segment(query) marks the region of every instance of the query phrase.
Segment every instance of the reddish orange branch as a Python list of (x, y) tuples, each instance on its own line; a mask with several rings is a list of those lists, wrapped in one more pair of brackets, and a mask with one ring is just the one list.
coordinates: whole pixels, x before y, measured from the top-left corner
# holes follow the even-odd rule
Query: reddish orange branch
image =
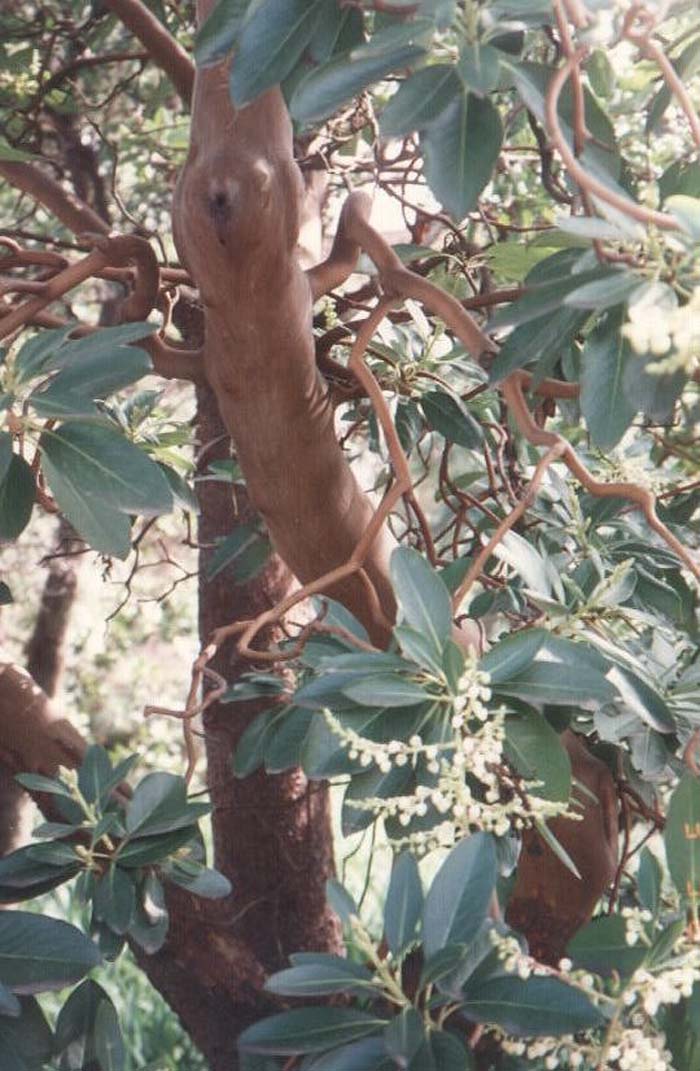
[(78, 235), (82, 233), (106, 234), (110, 231), (108, 224), (84, 202), (61, 186), (57, 181), (34, 164), (27, 162), (13, 162), (0, 159), (0, 175), (4, 176), (9, 183), (41, 204), (72, 232)]
[(160, 20), (139, 0), (106, 0), (106, 4), (145, 47), (156, 64), (167, 74), (181, 98), (187, 105), (191, 101), (194, 83), (194, 65), (186, 52), (172, 36)]

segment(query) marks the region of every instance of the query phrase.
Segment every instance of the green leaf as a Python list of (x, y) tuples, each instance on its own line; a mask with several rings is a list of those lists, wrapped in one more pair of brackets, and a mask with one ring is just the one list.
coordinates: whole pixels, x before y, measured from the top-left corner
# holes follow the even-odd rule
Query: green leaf
[(97, 948), (81, 931), (62, 921), (21, 911), (0, 912), (0, 982), (20, 995), (62, 988), (78, 980), (101, 961)]
[(172, 497), (167, 482), (157, 465), (142, 451), (117, 432), (109, 428), (75, 422), (57, 429), (43, 432), (40, 442), (49, 480), (57, 472), (64, 481), (80, 487), (83, 497), (92, 499), (121, 512), (153, 516), (169, 511), (172, 507)]
[(235, 45), (244, 17), (249, 6), (249, 0), (220, 0), (199, 30), (195, 39), (194, 58), (197, 66), (203, 68), (214, 65), (226, 57)]
[(630, 346), (621, 333), (623, 318), (623, 310), (619, 308), (606, 317), (587, 338), (582, 355), (581, 408), (589, 429), (593, 443), (603, 450), (610, 449), (618, 443), (630, 425), (637, 411), (636, 402), (629, 397), (626, 387), (625, 368), (631, 356)]
[(491, 382), (496, 383), (517, 368), (524, 367), (534, 362), (560, 360), (570, 350), (575, 338), (587, 318), (587, 314), (562, 306), (555, 309), (542, 316), (538, 316), (518, 326), (508, 334), (490, 369)]
[(42, 466), (53, 494), (62, 512), (91, 547), (100, 553), (125, 560), (131, 551), (131, 522), (127, 515), (104, 504), (96, 495), (87, 495), (81, 483), (79, 473), (66, 468), (56, 468), (44, 453)]
[(122, 934), (126, 933), (130, 926), (134, 915), (136, 899), (134, 883), (126, 870), (112, 863), (107, 871), (97, 882), (93, 900), (95, 915), (97, 919), (105, 922), (115, 933)]
[(688, 770), (682, 777), (671, 798), (668, 810), (664, 838), (667, 860), (672, 880), (681, 896), (697, 911), (700, 900), (700, 780)]
[(35, 478), (29, 465), (20, 455), (13, 455), (7, 464), (4, 477), (0, 483), (0, 542), (15, 540), (29, 523), (36, 495)]
[(370, 677), (353, 682), (342, 689), (343, 693), (354, 701), (362, 705), (375, 708), (380, 707), (406, 707), (415, 705), (425, 702), (429, 697), (421, 686), (398, 676), (383, 675)]
[(326, 0), (318, 15), (314, 32), (308, 51), (315, 63), (320, 64), (326, 63), (333, 54), (355, 47), (364, 41), (362, 13), (358, 10), (349, 8), (341, 8), (335, 0)]
[(434, 953), (426, 957), (421, 972), (419, 983), (419, 989), (424, 989), (428, 986), (438, 984), (444, 979), (450, 977), (467, 959), (469, 954), (467, 945), (459, 943), (445, 946)]
[(382, 1039), (378, 1037), (369, 1037), (356, 1042), (334, 1049), (313, 1060), (303, 1071), (387, 1071), (386, 1052)]
[(171, 466), (158, 462), (158, 466), (168, 483), (175, 505), (189, 513), (200, 514), (200, 506), (195, 492), (185, 478)]
[[(79, 339), (65, 341), (50, 354), (51, 359), (43, 361), (42, 370), (57, 369), (78, 368), (86, 362), (96, 368), (98, 361), (111, 362), (116, 352), (121, 353), (122, 347), (139, 341), (156, 332), (157, 326), (146, 321), (128, 323), (112, 327), (106, 327)], [(77, 325), (71, 325), (67, 330), (72, 330)]]
[(509, 715), (506, 719), (506, 757), (521, 776), (542, 782), (541, 786), (529, 789), (532, 795), (545, 799), (565, 802), (569, 799), (571, 787), (571, 763), (558, 735), (539, 712), (531, 709), (525, 709), (516, 715)]
[(424, 899), (421, 881), (416, 860), (409, 852), (403, 852), (394, 859), (384, 910), (384, 931), (390, 950), (395, 957), (400, 956), (415, 938), (423, 908)]
[(648, 847), (644, 847), (641, 853), (637, 875), (637, 883), (639, 898), (642, 906), (654, 915), (658, 912), (661, 902), (661, 894), (663, 879), (663, 872), (660, 863)]
[(208, 812), (208, 806), (201, 810), (201, 805), (188, 804), (185, 783), (181, 777), (162, 771), (156, 771), (145, 776), (136, 787), (127, 808), (125, 824), (128, 836), (152, 836), (164, 833), (169, 833), (194, 824), (202, 814)]
[(21, 785), (31, 791), (41, 792), (54, 795), (58, 795), (68, 799), (73, 800), (73, 796), (69, 787), (59, 779), (37, 774), (17, 774), (15, 778)]
[[(528, 277), (523, 295), (510, 305), (498, 311), (489, 323), (489, 330), (511, 326), (515, 327), (543, 317), (560, 309), (568, 295), (590, 282), (607, 282), (617, 278), (618, 273), (610, 269), (598, 268), (572, 273), (564, 273), (566, 261), (559, 259), (555, 262), (562, 266), (558, 278), (536, 283)], [(537, 268), (541, 268), (548, 263), (544, 261)]]
[(403, 656), (421, 667), (439, 675), (442, 671), (442, 660), (437, 653), (430, 638), (426, 638), (420, 631), (409, 626), (395, 626), (393, 634), (400, 646)]
[(420, 554), (412, 549), (400, 547), (393, 552), (390, 566), (392, 582), (404, 623), (421, 633), (430, 643), (436, 656), (441, 659), (443, 650), (452, 630), (452, 609), (450, 595), (443, 581)]
[(0, 1017), (0, 1066), (3, 1071), (42, 1071), (52, 1056), (53, 1040), (51, 1030), (37, 1001), (31, 997), (20, 999), (21, 1013), (19, 1017)]
[(352, 916), (359, 916), (359, 910), (353, 899), (345, 887), (336, 879), (331, 878), (326, 881), (326, 892), (328, 902), (331, 908), (340, 918), (343, 923), (347, 924)]
[(437, 120), (420, 135), (426, 179), (433, 193), (455, 219), (461, 220), (476, 206), (480, 194), (490, 180), (501, 150), (503, 130), (499, 112), (488, 98), (482, 99), (470, 93), (462, 92), (452, 102)]
[(420, 406), (430, 427), (441, 434), (450, 442), (471, 449), (478, 448), (483, 440), (483, 432), (480, 426), (470, 413), (460, 398), (443, 390), (427, 391), (420, 399)]
[(486, 916), (496, 882), (496, 855), (492, 837), (479, 832), (463, 840), (450, 852), (434, 879), (426, 898), (423, 916), (423, 943), (426, 955), (430, 956), (448, 944), (461, 943), (467, 944), (474, 938)]
[(11, 435), (6, 432), (0, 432), (0, 484), (1, 486), (9, 470), (13, 456), (13, 440)]
[(12, 604), (14, 600), (10, 589), (6, 583), (0, 581), (0, 606)]
[(16, 357), (15, 368), (18, 384), (24, 384), (40, 373), (49, 364), (50, 360), (65, 342), (68, 335), (78, 326), (77, 322), (72, 322), (63, 327), (47, 331), (41, 331), (23, 344)]
[(478, 1022), (496, 1024), (513, 1035), (530, 1037), (569, 1034), (604, 1025), (604, 1017), (582, 992), (555, 978), (532, 976), (526, 980), (515, 977), (503, 977), (481, 980), (472, 991), (467, 987), (463, 995), (461, 1010), (468, 1018)]
[(44, 862), (54, 866), (65, 868), (73, 866), (76, 860), (75, 846), (59, 841), (50, 841), (38, 844), (30, 844), (26, 850), (29, 857), (39, 862)]
[(298, 997), (323, 996), (331, 994), (346, 993), (362, 996), (375, 996), (380, 992), (372, 980), (372, 974), (364, 967), (339, 956), (327, 955), (323, 960), (298, 965), (271, 975), (265, 984), (265, 989), (278, 995)]
[(102, 414), (92, 400), (80, 394), (49, 389), (33, 394), (29, 398), (35, 411), (39, 416), (56, 420), (78, 420), (110, 426), (108, 418)]
[(424, 54), (424, 48), (416, 45), (403, 45), (393, 50), (356, 59), (355, 50), (341, 55), (313, 71), (303, 78), (293, 93), (289, 106), (292, 117), (302, 123), (316, 122), (325, 118), (364, 89), (396, 70), (405, 67)]
[(559, 662), (534, 662), (527, 669), (494, 687), (499, 695), (510, 696), (527, 702), (546, 703), (553, 705), (567, 705), (578, 704), (584, 706), (603, 704), (615, 699), (617, 693), (615, 687), (601, 674), (592, 670), (589, 665), (567, 665), (565, 669)]
[(492, 685), (499, 684), (516, 676), (531, 665), (546, 639), (545, 630), (529, 628), (507, 636), (501, 640), (481, 658), (480, 669), (490, 674)]
[(207, 564), (207, 579), (212, 580), (230, 566), (237, 582), (241, 583), (253, 577), (264, 565), (271, 553), (271, 545), (268, 539), (261, 534), (257, 525), (242, 525), (218, 543)]
[(539, 818), (535, 820), (535, 828), (552, 852), (569, 871), (579, 880), (583, 880), (581, 874), (572, 858), (560, 842), (553, 833), (545, 821)]
[(321, 1052), (332, 1046), (338, 1046), (377, 1032), (385, 1026), (386, 1021), (366, 1012), (336, 1007), (312, 1007), (282, 1013), (256, 1023), (242, 1032), (237, 1043), (242, 1050), (277, 1055), (286, 1055)]
[(275, 719), (284, 714), (284, 709), (279, 711), (268, 709), (259, 714), (247, 727), (238, 741), (233, 758), (233, 767), (234, 775), (239, 778), (247, 777), (262, 765), (264, 756), (265, 746), (271, 735)]
[(230, 83), (231, 95), (234, 105), (239, 108), (249, 103), (266, 90), (282, 82), (292, 70), (313, 36), (317, 17), (323, 5), (323, 0), (261, 0), (246, 20), (240, 33), (235, 61), (232, 67)]
[(372, 767), (352, 777), (344, 795), (342, 814), (342, 831), (344, 836), (349, 836), (366, 828), (375, 820), (373, 812), (353, 806), (353, 802), (369, 798), (389, 798), (403, 794), (413, 784), (413, 771), (408, 764), (402, 767), (392, 766), (387, 772), (383, 772), (376, 767)]
[(129, 936), (139, 944), (147, 954), (152, 954), (160, 950), (165, 941), (169, 926), (169, 916), (165, 900), (165, 894), (162, 884), (154, 873), (150, 873), (144, 882), (142, 902), (137, 903), (135, 917), (129, 931)]
[(59, 867), (32, 857), (27, 848), (23, 848), (9, 854), (0, 860), (0, 903), (10, 903), (33, 898), (56, 887), (75, 876), (80, 868), (77, 856), (72, 865)]
[(21, 1006), (17, 997), (7, 988), (0, 983), (0, 1017), (7, 1016), (15, 1018), (19, 1016), (21, 1012)]
[(380, 118), (380, 129), (384, 136), (401, 136), (417, 130), (421, 130), (437, 119), (451, 102), (455, 95), (461, 91), (459, 79), (453, 65), (439, 64), (421, 69), (406, 79), (384, 109)]
[[(123, 1059), (115, 1061), (121, 1039), (113, 1005), (106, 991), (92, 979), (88, 979), (73, 991), (61, 1009), (56, 1024), (55, 1052), (61, 1056), (61, 1068), (65, 1071), (82, 1071), (97, 1064), (96, 1071), (117, 1071), (123, 1067)], [(105, 1056), (99, 1037), (114, 1039), (110, 1045), (115, 1051), (114, 1056)], [(100, 1026), (100, 1018), (103, 1007), (108, 1009), (107, 1016)]]
[(481, 43), (474, 44), (464, 44), (461, 49), (457, 67), (458, 73), (466, 88), (479, 97), (483, 97), (497, 88), (500, 80), (500, 57), (497, 49), (492, 46)]
[(197, 832), (197, 827), (193, 825), (184, 825), (171, 832), (153, 835), (147, 833), (132, 840), (122, 842), (119, 847), (118, 856), (119, 865), (128, 868), (139, 868), (160, 862), (175, 853), (181, 848), (191, 843)]
[(188, 860), (174, 860), (170, 866), (163, 870), (163, 874), (169, 880), (186, 889), (194, 895), (210, 899), (222, 899), (231, 893), (231, 884), (225, 876), (218, 871)]
[(595, 919), (579, 931), (567, 947), (567, 954), (577, 967), (607, 976), (615, 971), (624, 977), (629, 977), (642, 963), (646, 954), (645, 945), (631, 946), (626, 941), (627, 926), (624, 918), (619, 915), (609, 915)]
[(700, 196), (700, 163), (680, 160), (674, 162), (663, 174), (658, 182), (660, 199), (663, 203), (667, 198), (675, 194), (682, 194), (696, 198)]
[(682, 918), (676, 918), (663, 928), (661, 932), (656, 934), (652, 943), (646, 954), (646, 964), (650, 969), (665, 963), (674, 957), (674, 951), (686, 929), (686, 920)]
[(442, 1031), (437, 1031), (432, 1033), (430, 1041), (435, 1065), (435, 1071), (474, 1071), (474, 1063), (472, 1055), (464, 1046), (455, 1035)]
[(93, 354), (87, 351), (81, 361), (73, 363), (58, 373), (40, 393), (32, 393), (29, 401), (39, 409), (39, 402), (44, 411), (54, 398), (60, 402), (63, 397), (81, 399), (101, 399), (131, 384), (152, 370), (152, 363), (149, 355), (143, 348), (118, 346), (109, 351), (102, 347)]
[(668, 734), (676, 731), (676, 724), (670, 709), (661, 695), (645, 680), (626, 666), (614, 665), (608, 674), (608, 679), (619, 693), (621, 706), (627, 711), (636, 713), (644, 723), (658, 732)]
[(95, 803), (102, 796), (105, 786), (110, 783), (113, 772), (112, 764), (106, 749), (98, 745), (89, 745), (78, 772), (78, 785), (81, 793), (88, 803)]
[(630, 271), (619, 271), (614, 275), (608, 278), (589, 282), (569, 292), (565, 298), (564, 303), (575, 308), (590, 310), (601, 310), (623, 303), (639, 286), (643, 280), (640, 275)]
[(386, 1050), (400, 1068), (408, 1068), (411, 1061), (424, 1043), (426, 1036), (423, 1018), (416, 1008), (409, 1007), (404, 1009), (397, 1015), (391, 1018), (384, 1031), (384, 1041)]
[(101, 1071), (123, 1071), (126, 1063), (126, 1051), (119, 1023), (117, 1011), (111, 1000), (108, 998), (99, 1004), (95, 1024), (95, 1049), (98, 1065)]
[(522, 578), (530, 590), (548, 599), (559, 583), (558, 575), (549, 562), (532, 544), (516, 532), (508, 530), (494, 549), (494, 554), (514, 569)]

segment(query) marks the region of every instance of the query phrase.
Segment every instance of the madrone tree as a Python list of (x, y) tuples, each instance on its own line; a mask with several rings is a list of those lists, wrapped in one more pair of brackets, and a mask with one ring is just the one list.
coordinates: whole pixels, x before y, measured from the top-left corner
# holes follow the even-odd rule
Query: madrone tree
[[(699, 21), (695, 4), (584, 0), (233, 0), (181, 2), (31, 0), (2, 8), (2, 188), (0, 538), (20, 539), (34, 509), (63, 517), (58, 562), (87, 545), (95, 565), (129, 558), (136, 573), (167, 512), (184, 514), (183, 539), (198, 544), (200, 652), (182, 709), (145, 712), (181, 720), (187, 760), (181, 775), (139, 771), (85, 741), (24, 668), (5, 660), (0, 673), (0, 747), (4, 790), (0, 895), (12, 905), (71, 881), (88, 910), (90, 936), (53, 919), (13, 908), (0, 915), (0, 1063), (15, 1070), (125, 1067), (117, 1011), (99, 981), (99, 964), (130, 946), (144, 972), (171, 1004), (214, 1071), (430, 1071), (700, 1067), (700, 839), (697, 507), (700, 187)], [(342, 837), (368, 843), (384, 914), (368, 913), (335, 876), (328, 783), (340, 785)], [(155, 394), (133, 386), (146, 374), (195, 385), (196, 415), (191, 433), (159, 425)], [(12, 849), (22, 785), (46, 815), (30, 845)], [(382, 211), (397, 203), (411, 241), (395, 244), (371, 209), (374, 194)], [(33, 994), (74, 984), (89, 972), (49, 1024)], [(38, 648), (55, 657), (63, 629), (45, 613)], [(199, 821), (210, 811), (215, 869), (207, 868)], [(5, 577), (2, 599), (21, 598), (22, 577)], [(208, 797), (187, 793), (198, 765)], [(189, 145), (184, 159), (177, 140), (189, 117)], [(56, 674), (32, 664), (50, 693)]]

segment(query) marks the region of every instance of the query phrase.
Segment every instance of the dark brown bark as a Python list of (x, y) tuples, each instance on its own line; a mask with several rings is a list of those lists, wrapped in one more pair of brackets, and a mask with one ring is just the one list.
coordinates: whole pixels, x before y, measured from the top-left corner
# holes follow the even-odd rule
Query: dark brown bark
[(50, 696), (56, 696), (64, 663), (66, 635), (78, 585), (78, 565), (81, 559), (70, 554), (84, 546), (70, 524), (64, 517), (58, 522), (56, 554), (69, 556), (51, 557), (47, 564), (48, 571), (33, 632), (26, 649), (27, 668), (34, 681)]
[[(234, 913), (239, 915), (248, 942), (266, 969), (278, 969), (290, 951), (336, 946), (338, 939), (337, 927), (325, 904), (325, 881), (334, 872), (326, 786), (307, 783), (300, 771), (272, 776), (257, 774), (243, 780), (233, 778), (231, 764), (237, 741), (248, 723), (263, 707), (257, 703), (215, 704), (206, 709), (205, 720), (208, 782), (213, 796), (216, 864), (234, 883)], [(199, 538), (205, 548), (200, 555), (200, 634), (203, 646), (216, 628), (233, 620), (252, 618), (278, 601), (289, 590), (291, 576), (277, 556), (272, 556), (262, 575), (240, 586), (230, 570), (207, 583), (206, 571), (213, 541), (251, 518), (252, 511), (244, 493), (238, 489), (234, 501), (229, 484), (204, 482), (199, 485), (200, 515)], [(229, 456), (229, 442), (211, 391), (206, 387), (198, 389), (198, 425), (200, 442), (217, 444), (204, 454), (203, 467), (215, 458)], [(211, 665), (230, 682), (250, 667), (237, 656), (234, 642), (221, 647)]]
[(535, 831), (527, 831), (523, 837), (523, 846), (516, 883), (508, 908), (508, 921), (517, 929), (526, 934), (532, 954), (546, 963), (555, 964), (564, 956), (567, 945), (579, 928), (586, 923), (615, 874), (618, 850), (617, 797), (613, 779), (607, 766), (590, 754), (578, 736), (567, 731), (563, 739), (571, 759), (573, 776), (595, 797), (596, 803), (586, 794), (573, 790), (580, 805), (581, 820), (557, 819), (549, 823), (550, 829), (574, 861), (581, 875), (580, 880), (561, 862)]
[(28, 801), (27, 795), (15, 779), (13, 770), (0, 763), (0, 857), (17, 848), (28, 839), (30, 829)]

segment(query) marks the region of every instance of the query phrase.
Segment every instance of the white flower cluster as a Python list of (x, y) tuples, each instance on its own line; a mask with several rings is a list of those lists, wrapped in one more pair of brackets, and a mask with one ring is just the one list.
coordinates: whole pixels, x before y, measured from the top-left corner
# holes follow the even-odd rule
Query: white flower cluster
[(527, 980), (533, 973), (545, 974), (550, 972), (540, 964), (534, 958), (523, 951), (516, 937), (507, 934), (503, 935), (494, 929), (490, 934), (490, 940), (496, 951), (498, 957), (507, 972), (516, 974), (523, 980)]
[[(395, 740), (380, 742), (370, 740), (347, 728), (328, 709), (324, 713), (327, 723), (348, 751), (348, 756), (367, 767), (373, 764), (383, 773), (424, 758), (428, 774), (438, 777), (432, 785), (419, 784), (410, 795), (353, 800), (351, 804), (356, 809), (371, 812), (378, 818), (396, 817), (401, 825), (408, 826), (414, 817), (424, 817), (431, 806), (446, 819), (428, 831), (418, 831), (393, 841), (396, 847), (409, 847), (419, 852), (427, 852), (439, 847), (450, 847), (470, 832), (478, 829), (504, 836), (511, 829), (520, 830), (540, 819), (568, 813), (567, 804), (542, 800), (527, 794), (525, 782), (510, 770), (504, 759), (505, 715), (503, 710), (490, 714), (487, 704), (491, 698), (489, 675), (478, 669), (476, 656), (472, 654), (468, 659), (456, 696), (444, 696), (451, 705), (452, 738), (440, 744), (425, 743), (420, 735), (415, 734), (406, 742)], [(474, 779), (480, 784), (473, 792)]]
[(578, 1047), (572, 1035), (558, 1037), (542, 1037), (527, 1041), (505, 1038), (501, 1043), (505, 1052), (514, 1056), (525, 1057), (530, 1060), (543, 1060), (544, 1067), (549, 1071), (554, 1071), (558, 1068), (576, 1070), (583, 1067), (585, 1057)]
[(694, 960), (690, 960), (682, 965), (665, 970), (655, 975), (643, 968), (638, 969), (633, 976), (629, 994), (634, 1001), (641, 1000), (645, 1012), (650, 1016), (654, 1016), (662, 1005), (676, 1004), (683, 998), (690, 997), (694, 984), (700, 980), (700, 950)]
[(647, 367), (647, 371), (662, 374), (668, 374), (681, 370), (689, 372), (698, 365), (700, 357), (700, 288), (695, 288), (689, 302), (682, 306), (670, 305), (666, 302), (640, 301), (629, 305), (629, 321), (623, 329), (623, 333), (638, 354), (652, 354), (660, 359)]
[(621, 914), (625, 921), (625, 926), (626, 932), (625, 936), (626, 944), (631, 947), (637, 945), (641, 938), (646, 941), (646, 925), (651, 921), (653, 916), (649, 910), (633, 907), (626, 907), (622, 909)]
[(608, 1060), (607, 1066), (622, 1071), (673, 1071), (672, 1057), (665, 1047), (665, 1038), (663, 1034), (647, 1035), (639, 1028), (630, 1028), (623, 1031), (615, 1044), (610, 1047), (607, 1054)]

